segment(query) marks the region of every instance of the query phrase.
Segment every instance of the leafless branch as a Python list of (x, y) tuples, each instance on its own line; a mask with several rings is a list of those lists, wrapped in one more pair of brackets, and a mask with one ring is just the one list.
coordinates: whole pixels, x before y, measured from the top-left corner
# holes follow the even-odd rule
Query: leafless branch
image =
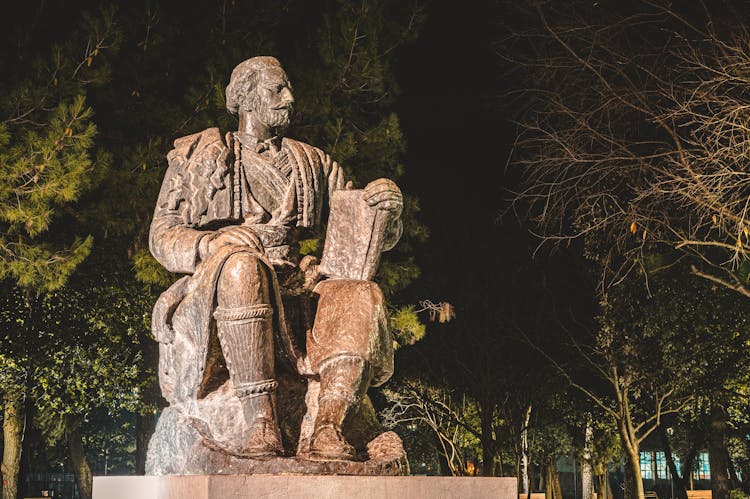
[[(516, 194), (517, 209), (532, 223), (542, 242), (558, 243), (581, 237), (590, 242), (590, 254), (602, 264), (602, 293), (637, 266), (643, 266), (643, 250), (661, 245), (717, 268), (726, 269), (737, 277), (741, 262), (747, 259), (750, 240), (750, 175), (746, 159), (750, 154), (750, 96), (746, 91), (750, 82), (750, 33), (741, 24), (719, 32), (707, 9), (704, 24), (681, 12), (671, 3), (643, 0), (641, 14), (618, 17), (592, 7), (584, 16), (575, 9), (563, 9), (552, 2), (534, 3), (537, 25), (514, 34), (504, 55), (525, 77), (527, 110), (518, 123), (519, 131), (509, 164), (523, 173), (522, 185)], [(694, 274), (748, 296), (743, 287), (701, 271)]]

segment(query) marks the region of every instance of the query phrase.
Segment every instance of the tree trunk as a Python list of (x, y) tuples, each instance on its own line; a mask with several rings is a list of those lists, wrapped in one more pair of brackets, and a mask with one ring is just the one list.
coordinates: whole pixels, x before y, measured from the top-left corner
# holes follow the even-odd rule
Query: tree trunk
[(645, 499), (645, 495), (640, 466), (640, 460), (638, 443), (631, 441), (628, 449), (626, 445), (625, 482), (625, 499)]
[(480, 438), (482, 450), (482, 476), (494, 476), (495, 470), (496, 448), (493, 427), (494, 404), (484, 398), (481, 402), (479, 409), (481, 428), (481, 438)]
[(520, 492), (523, 494), (529, 494), (529, 476), (528, 437), (528, 427), (531, 415), (532, 407), (528, 406), (524, 417), (523, 426), (521, 430), (521, 446), (520, 479)]
[(563, 499), (562, 490), (558, 472), (554, 458), (547, 463), (548, 488), (550, 491), (552, 499)]
[(24, 396), (22, 391), (13, 390), (6, 393), (3, 400), (4, 404), (3, 437), (3, 460), (0, 468), (2, 472), (2, 499), (16, 499), (18, 495), (18, 477), (20, 466), (21, 452), (25, 427), (25, 411)]
[(581, 462), (581, 483), (582, 499), (592, 499), (594, 490), (593, 475), (593, 469), (591, 461), (592, 455), (591, 455), (593, 444), (593, 428), (590, 416), (586, 422), (584, 447)]
[(624, 476), (623, 479), (623, 495), (624, 499), (634, 499), (635, 491), (634, 492), (635, 487), (634, 482), (632, 469), (630, 465), (630, 459), (626, 454), (623, 469)]
[(482, 476), (495, 476), (495, 463), (494, 452), (488, 448), (488, 443), (483, 443), (482, 448)]
[(609, 481), (608, 473), (605, 471), (604, 473), (596, 476), (596, 479), (599, 497), (601, 499), (613, 499), (613, 496)]
[(545, 465), (545, 480), (544, 487), (545, 499), (553, 499), (553, 493), (551, 475), (550, 469), (549, 465)]
[[(742, 489), (746, 494), (750, 493), (750, 462), (746, 460), (743, 460), (742, 467), (741, 469), (743, 478), (742, 483)], [(745, 445), (745, 449), (746, 455), (750, 455), (750, 440), (743, 439)]]
[(77, 424), (71, 423), (66, 430), (69, 450), (80, 499), (92, 499), (92, 491), (93, 479), (91, 470), (86, 458), (83, 446), (81, 434)]
[(694, 445), (689, 451), (682, 464), (682, 479), (683, 483), (687, 486), (688, 490), (694, 490), (693, 475), (692, 471), (694, 462), (697, 455), (698, 450), (698, 446), (694, 442)]
[(712, 499), (729, 499), (730, 482), (728, 474), (728, 464), (726, 457), (728, 454), (725, 441), (726, 427), (725, 414), (723, 408), (718, 405), (713, 405), (711, 411), (709, 429), (708, 435), (709, 459), (711, 478)]
[[(32, 427), (24, 430), (21, 454), (21, 459), (18, 478), (19, 488), (22, 488), (21, 493), (22, 497), (28, 494), (24, 494), (24, 490), (28, 493), (28, 477), (30, 472), (33, 468), (34, 463), (33, 450), (37, 448), (40, 444), (40, 436), (37, 430)], [(24, 405), (25, 409), (24, 421), (33, 421), (35, 408), (33, 402), (29, 397), (25, 397)]]
[(136, 450), (135, 475), (144, 475), (148, 445), (155, 428), (155, 419), (153, 414), (148, 413), (146, 414), (137, 414), (136, 419)]
[(685, 482), (679, 474), (677, 470), (672, 451), (668, 433), (663, 425), (659, 425), (659, 430), (663, 449), (669, 471), (673, 481), (675, 495), (677, 499), (687, 499), (687, 495)]
[(730, 479), (730, 483), (731, 489), (740, 489), (741, 486), (739, 478), (734, 464), (729, 453), (727, 446), (725, 445), (726, 454), (725, 458), (728, 466), (728, 470)]
[(545, 489), (545, 474), (546, 470), (545, 470), (543, 465), (541, 465), (537, 467), (538, 475), (537, 491), (544, 491)]

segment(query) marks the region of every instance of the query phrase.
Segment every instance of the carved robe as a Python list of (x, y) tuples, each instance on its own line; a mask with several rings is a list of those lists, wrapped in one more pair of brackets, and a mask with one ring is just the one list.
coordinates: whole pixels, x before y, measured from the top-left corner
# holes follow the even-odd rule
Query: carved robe
[[(164, 396), (172, 405), (197, 399), (204, 378), (210, 339), (217, 281), (224, 263), (235, 252), (250, 252), (266, 263), (271, 284), (277, 351), (289, 365), (296, 366), (300, 356), (284, 315), (284, 308), (274, 266), (292, 267), (298, 263), (297, 242), (299, 238), (319, 235), (331, 192), (345, 187), (342, 169), (326, 153), (312, 146), (287, 138), (268, 143), (261, 143), (239, 133), (229, 133), (224, 139), (215, 127), (174, 141), (175, 148), (167, 155), (169, 166), (162, 185), (150, 230), (150, 249), (155, 258), (170, 271), (188, 274), (163, 293), (154, 307), (152, 329), (160, 345), (160, 382)], [(345, 348), (366, 358), (371, 349), (386, 352), (378, 380), (385, 381), (392, 372), (392, 349), (382, 296), (376, 284), (363, 280), (358, 292), (369, 295), (375, 304), (373, 311), (366, 313), (378, 332), (375, 338), (346, 339), (353, 344)], [(222, 228), (241, 224), (251, 227), (263, 242), (263, 249), (226, 245), (202, 260), (202, 239)], [(334, 355), (341, 349), (333, 330), (321, 346), (308, 334), (308, 345), (312, 340), (318, 358)], [(259, 153), (265, 148), (279, 148), (273, 159)], [(326, 280), (325, 285), (336, 293), (337, 283)], [(346, 321), (339, 318), (342, 329)]]

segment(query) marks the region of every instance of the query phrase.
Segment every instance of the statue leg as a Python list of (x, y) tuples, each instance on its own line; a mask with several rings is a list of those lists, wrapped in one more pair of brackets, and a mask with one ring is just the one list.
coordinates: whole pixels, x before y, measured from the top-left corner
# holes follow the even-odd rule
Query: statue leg
[(266, 457), (283, 454), (275, 404), (274, 392), (277, 386), (275, 378), (272, 318), (273, 310), (270, 304), (269, 280), (264, 265), (255, 257), (246, 253), (238, 253), (229, 257), (222, 270), (217, 287), (217, 306), (214, 316), (217, 323), (217, 333), (232, 381), (243, 408), (244, 417), (249, 429), (248, 437), (244, 443), (241, 452), (249, 457)]
[(364, 358), (350, 355), (340, 355), (323, 362), (320, 368), (320, 392), (318, 400), (318, 410), (310, 445), (310, 454), (313, 459), (332, 460), (352, 460), (355, 456), (355, 449), (347, 442), (342, 433), (342, 426), (350, 409), (359, 403), (369, 384), (371, 377), (369, 364)]
[(310, 454), (313, 459), (352, 460), (355, 456), (354, 450), (342, 434), (342, 425), (349, 411), (360, 403), (368, 387), (380, 384), (388, 379), (392, 371), (393, 351), (382, 293), (375, 282), (338, 279), (320, 282), (314, 290), (319, 296), (317, 311), (313, 328), (307, 335), (307, 354), (312, 370), (320, 375), (320, 391), (318, 399), (318, 409), (310, 441)]

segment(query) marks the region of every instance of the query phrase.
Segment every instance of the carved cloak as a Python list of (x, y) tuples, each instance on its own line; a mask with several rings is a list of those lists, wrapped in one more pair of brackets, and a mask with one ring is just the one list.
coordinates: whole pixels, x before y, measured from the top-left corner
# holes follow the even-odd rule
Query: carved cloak
[[(234, 246), (223, 247), (202, 262), (199, 250), (201, 239), (221, 226), (237, 225), (248, 221), (274, 227), (296, 227), (315, 233), (319, 232), (324, 204), (333, 190), (343, 188), (344, 182), (340, 167), (318, 148), (290, 139), (282, 139), (278, 165), (255, 165), (276, 169), (276, 171), (257, 168), (247, 171), (248, 166), (240, 163), (238, 141), (229, 133), (225, 143), (218, 129), (213, 128), (175, 140), (175, 147), (167, 156), (169, 164), (158, 199), (150, 232), (150, 249), (155, 258), (171, 272), (191, 274), (180, 279), (163, 293), (155, 305), (152, 320), (152, 330), (160, 345), (160, 382), (163, 394), (171, 404), (196, 400), (206, 367), (217, 281), (223, 265), (232, 254), (243, 251), (255, 253), (268, 267), (273, 289), (274, 329), (281, 346), (280, 351), (289, 363), (296, 365), (299, 354), (286, 323), (276, 275), (268, 258), (250, 248)], [(253, 192), (253, 187), (276, 189), (272, 196), (283, 194), (277, 207), (261, 206)]]

